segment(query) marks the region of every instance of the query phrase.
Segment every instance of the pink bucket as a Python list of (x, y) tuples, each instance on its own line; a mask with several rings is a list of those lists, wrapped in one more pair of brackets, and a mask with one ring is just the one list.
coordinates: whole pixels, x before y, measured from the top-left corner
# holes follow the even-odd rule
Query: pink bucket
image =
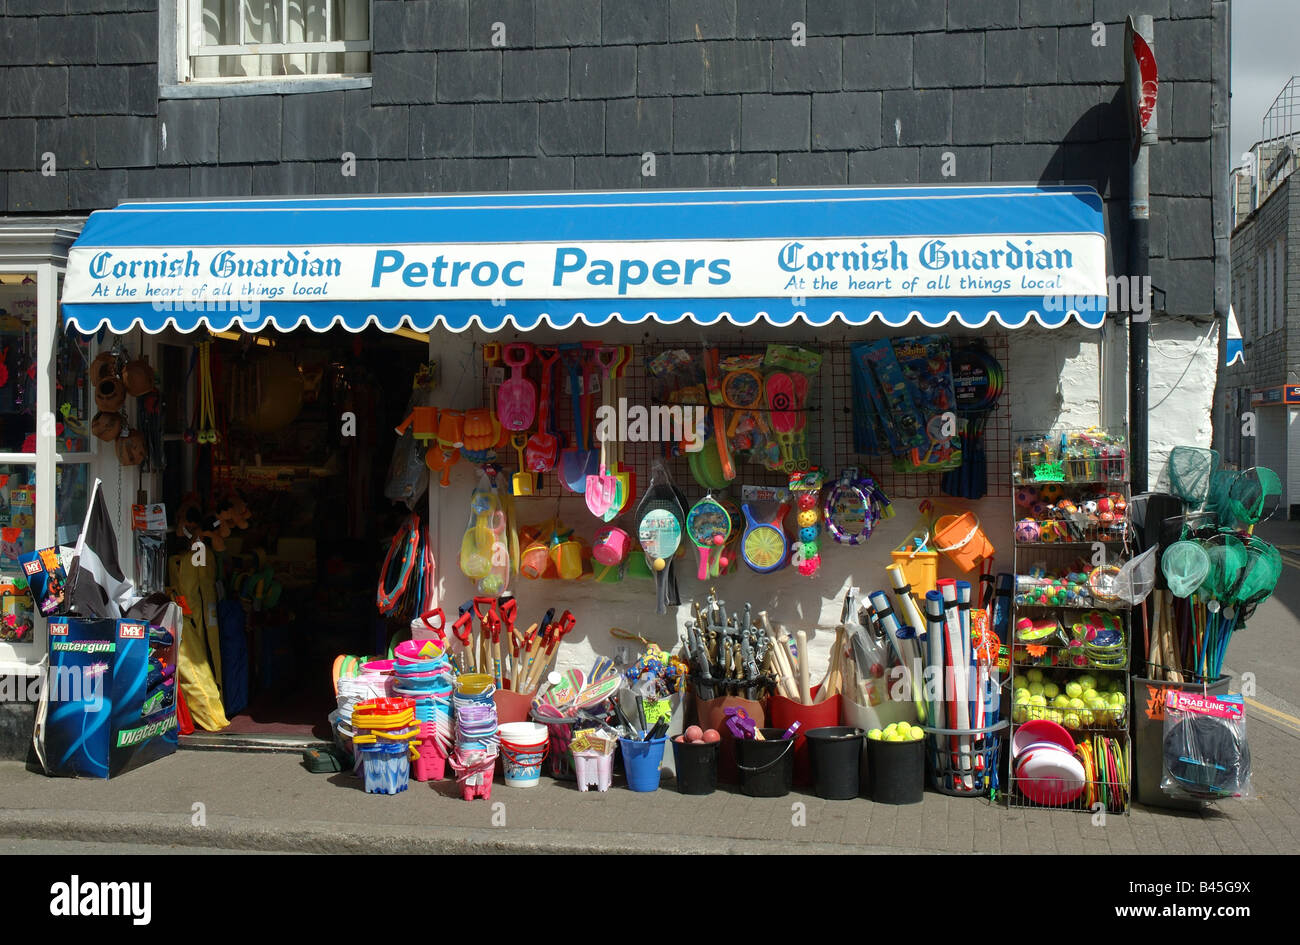
[(592, 558), (601, 565), (610, 566), (621, 564), (628, 556), (631, 545), (631, 539), (627, 532), (621, 528), (611, 525), (606, 525), (597, 531), (594, 537), (591, 553)]

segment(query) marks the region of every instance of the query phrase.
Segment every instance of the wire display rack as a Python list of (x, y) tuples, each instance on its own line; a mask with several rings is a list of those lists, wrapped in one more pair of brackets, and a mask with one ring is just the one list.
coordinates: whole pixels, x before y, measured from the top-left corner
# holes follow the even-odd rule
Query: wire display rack
[[(1011, 744), (1020, 725), (1044, 718), (1065, 726), (1076, 743), (1075, 759), (1085, 774), (1081, 787), (1068, 781), (1055, 785), (1050, 779), (1018, 777), (1014, 748), (1009, 748), (1007, 803), (1013, 807), (1044, 807), (1080, 811), (1129, 812), (1131, 778), (1129, 647), (1132, 630), (1131, 607), (1099, 591), (1098, 573), (1121, 565), (1131, 557), (1131, 529), (1122, 516), (1117, 526), (1089, 530), (1077, 541), (1027, 541), (1032, 531), (1016, 527), (1015, 557), (1016, 591), (1013, 599), (1012, 640), (1002, 642), (1009, 649), (1011, 705)], [(1130, 498), (1125, 456), (1077, 467), (1078, 479), (1054, 484), (1051, 493), (1080, 507), (1102, 495), (1118, 495), (1126, 504)], [(1017, 497), (1012, 509), (1017, 522), (1028, 513), (1024, 499), (1032, 464), (1022, 453), (1020, 440), (1013, 461)], [(1028, 701), (1016, 695), (1021, 689), (1030, 692)]]
[[(891, 500), (928, 498), (941, 495), (942, 473), (894, 470), (891, 457), (866, 455), (856, 452), (853, 440), (854, 404), (849, 350), (862, 339), (783, 338), (780, 343), (810, 349), (823, 355), (820, 372), (811, 380), (805, 405), (798, 412), (805, 414), (804, 445), (811, 465), (821, 468), (831, 481), (845, 468), (856, 467), (872, 477)], [(663, 406), (647, 364), (667, 352), (681, 348), (698, 361), (703, 349), (700, 344), (647, 340), (632, 345), (632, 356), (615, 391), (628, 405)], [(983, 428), (983, 441), (987, 459), (988, 497), (1011, 496), (1011, 425), (1007, 387)], [(653, 461), (662, 460), (678, 486), (692, 499), (704, 493), (691, 474), (688, 454), (668, 448), (664, 442), (641, 441), (620, 443), (623, 465), (633, 470), (638, 482), (646, 482)], [(572, 442), (576, 425), (569, 380), (560, 364), (553, 375), (557, 409), (552, 415), (555, 430), (565, 444)], [(788, 485), (789, 473), (744, 460), (738, 462), (735, 484), (776, 487)], [(717, 346), (722, 357), (763, 354), (768, 343), (741, 339), (720, 342)], [(483, 372), (481, 404), (494, 403), (498, 384), (511, 375), (499, 365)], [(994, 331), (979, 341), (1005, 368), (1009, 362), (1008, 334)], [(533, 497), (554, 499), (569, 495), (555, 473), (543, 474)], [(517, 470), (518, 460), (509, 446), (498, 455), (498, 462), (509, 471)], [(707, 399), (677, 406), (700, 408), (711, 418), (711, 407)], [(525, 374), (540, 389), (540, 371), (534, 362)], [(953, 335), (954, 349), (970, 343), (971, 339)], [(734, 411), (724, 408), (724, 422), (729, 422)], [(589, 435), (592, 450), (600, 445)]]

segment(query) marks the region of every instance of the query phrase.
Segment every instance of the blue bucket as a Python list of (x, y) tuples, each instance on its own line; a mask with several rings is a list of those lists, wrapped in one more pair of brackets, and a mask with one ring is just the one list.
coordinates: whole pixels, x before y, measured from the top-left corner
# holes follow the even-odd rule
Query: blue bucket
[(383, 743), (363, 747), (360, 751), (364, 772), (364, 784), (367, 793), (392, 795), (406, 790), (409, 784), (410, 765), (408, 758), (408, 749), (406, 743)]
[(619, 739), (625, 772), (629, 789), (638, 792), (653, 792), (659, 789), (660, 781), (660, 767), (667, 738), (663, 736), (649, 741)]

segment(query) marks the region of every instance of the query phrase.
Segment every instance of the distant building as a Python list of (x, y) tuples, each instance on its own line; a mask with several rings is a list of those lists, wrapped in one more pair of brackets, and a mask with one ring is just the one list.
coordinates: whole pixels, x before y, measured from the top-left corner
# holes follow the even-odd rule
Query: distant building
[(1300, 75), (1289, 81), (1264, 118), (1262, 137), (1232, 174), (1233, 211), (1231, 301), (1244, 341), (1244, 360), (1221, 370), (1215, 441), (1225, 463), (1242, 468), (1258, 465), (1273, 469), (1283, 481), (1284, 505), (1292, 517), (1300, 514), (1300, 251), (1300, 194), (1293, 173), (1300, 158)]

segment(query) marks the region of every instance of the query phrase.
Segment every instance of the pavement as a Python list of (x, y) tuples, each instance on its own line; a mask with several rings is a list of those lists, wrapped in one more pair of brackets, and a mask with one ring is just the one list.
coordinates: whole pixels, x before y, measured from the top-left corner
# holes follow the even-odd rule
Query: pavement
[(922, 804), (894, 808), (867, 800), (827, 801), (797, 792), (781, 799), (748, 798), (725, 787), (704, 798), (679, 795), (669, 777), (654, 795), (631, 793), (618, 780), (608, 793), (580, 793), (572, 783), (544, 779), (532, 790), (495, 785), (491, 801), (461, 801), (452, 783), (412, 784), (408, 792), (392, 797), (367, 795), (349, 774), (313, 775), (291, 754), (186, 750), (110, 781), (49, 779), (17, 762), (0, 762), (0, 852), (133, 852), (426, 853), (954, 853), (1159, 854), (1292, 853), (1300, 848), (1300, 600), (1300, 523), (1264, 523), (1260, 534), (1283, 549), (1285, 567), (1276, 597), (1266, 601), (1230, 646), (1228, 664), (1235, 686), (1248, 681), (1247, 714), (1255, 796), (1188, 813), (1133, 806), (1129, 814), (1098, 818), (1088, 813), (1016, 808), (982, 799), (953, 798), (927, 791)]

